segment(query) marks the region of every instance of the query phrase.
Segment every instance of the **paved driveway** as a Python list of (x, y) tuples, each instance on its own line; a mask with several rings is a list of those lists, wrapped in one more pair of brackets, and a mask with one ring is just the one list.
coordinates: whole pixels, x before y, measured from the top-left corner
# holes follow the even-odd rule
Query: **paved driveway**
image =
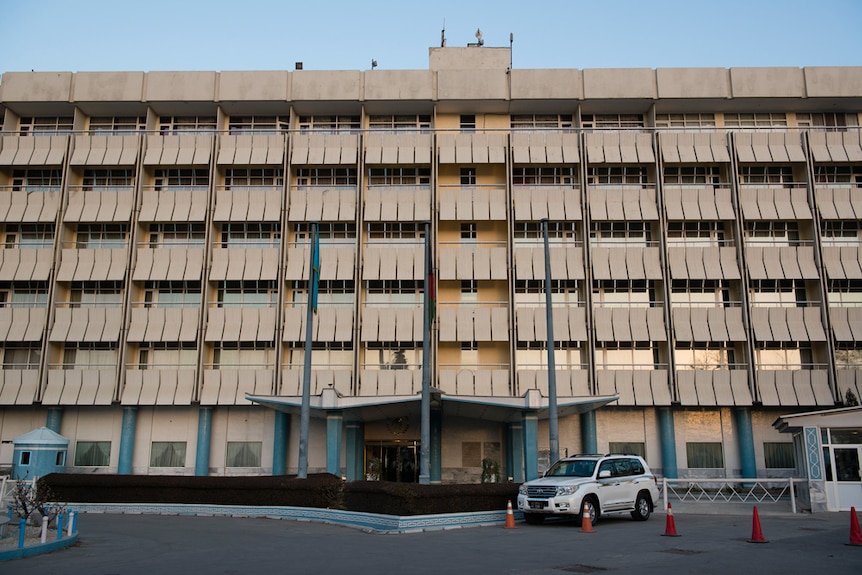
[(634, 522), (627, 518), (607, 518), (598, 523), (593, 534), (580, 533), (580, 525), (549, 522), (537, 527), (518, 522), (516, 530), (488, 527), (389, 535), (372, 534), (344, 527), (284, 520), (207, 517), (84, 514), (79, 518), (80, 544), (68, 550), (0, 564), (2, 575), (80, 573), (91, 575), (198, 573), (221, 574), (266, 573), (472, 574), (652, 573), (665, 575), (683, 573), (713, 574), (742, 573), (818, 573), (827, 574), (862, 573), (862, 547), (849, 547), (850, 520), (848, 512), (811, 515), (768, 515), (760, 514), (762, 531), (769, 544), (746, 543), (752, 532), (752, 515), (717, 515), (679, 514), (674, 517), (680, 538), (663, 537), (666, 516), (657, 513), (647, 522)]

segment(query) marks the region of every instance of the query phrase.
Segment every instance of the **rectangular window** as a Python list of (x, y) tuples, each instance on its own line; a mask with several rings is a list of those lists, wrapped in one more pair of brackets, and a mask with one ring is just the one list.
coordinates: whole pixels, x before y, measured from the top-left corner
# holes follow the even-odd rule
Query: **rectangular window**
[(24, 117), (20, 118), (20, 135), (64, 135), (72, 132), (73, 128), (73, 116), (64, 117)]
[(838, 129), (842, 130), (848, 126), (858, 126), (858, 118), (856, 114), (851, 114), (827, 112), (822, 112), (818, 113), (796, 113), (797, 125), (801, 127), (821, 127)]
[(745, 222), (744, 232), (747, 243), (765, 246), (791, 247), (799, 245), (800, 237), (798, 222), (794, 221), (749, 221)]
[[(546, 370), (548, 366), (548, 351), (547, 342), (537, 341), (518, 341), (516, 345), (515, 357), (516, 361), (516, 369), (539, 370)], [(584, 366), (584, 362), (579, 342), (569, 341), (554, 341), (554, 355), (555, 367), (563, 369), (579, 369)]]
[[(519, 221), (514, 223), (514, 239), (516, 246), (539, 246), (544, 244), (544, 235), (541, 222), (530, 221), (524, 222)], [(563, 245), (571, 247), (578, 238), (578, 222), (572, 221), (548, 221), (548, 237), (550, 245)]]
[(3, 237), (3, 248), (8, 249), (28, 249), (53, 248), (55, 238), (54, 229), (54, 224), (18, 224), (10, 223), (5, 225), (5, 233)]
[(159, 467), (168, 468), (185, 467), (186, 453), (186, 442), (163, 442), (155, 441), (151, 443), (150, 467)]
[(57, 169), (20, 169), (18, 170), (13, 170), (12, 187), (12, 191), (43, 192), (61, 191), (62, 179), (61, 170)]
[(666, 166), (664, 169), (663, 180), (665, 184), (695, 184), (720, 185), (720, 170), (719, 166), (714, 166), (700, 165), (698, 166)]
[[(739, 165), (739, 177), (741, 185), (750, 184), (791, 187), (794, 183), (793, 171), (791, 166), (769, 165), (770, 166), (758, 165)], [(745, 193), (744, 189), (739, 193)]]
[(19, 459), (19, 465), (25, 466), (29, 466), (31, 457), (31, 451), (21, 451)]
[(828, 286), (828, 302), (830, 306), (862, 307), (862, 280), (846, 280), (830, 279), (827, 284)]
[(214, 344), (213, 369), (252, 369), (272, 369), (275, 361), (276, 351), (273, 342), (218, 342)]
[(241, 190), (246, 189), (283, 187), (284, 183), (284, 177), (282, 168), (228, 168), (225, 173), (225, 189)]
[[(321, 246), (334, 245), (339, 245), (346, 246), (355, 244), (356, 236), (356, 224), (352, 222), (322, 222), (318, 224), (318, 234)], [(305, 242), (307, 246), (311, 233), (311, 224), (307, 223), (293, 223), (293, 242)]]
[(421, 343), (411, 342), (366, 342), (364, 352), (364, 368), (372, 370), (416, 370), (421, 369), (422, 359), (422, 348)]
[(591, 226), (591, 245), (596, 246), (611, 246), (616, 245), (624, 247), (648, 247), (651, 240), (651, 231), (648, 223), (640, 221), (592, 221)]
[(281, 236), (280, 222), (242, 222), (240, 223), (226, 223), (222, 225), (221, 246), (227, 248), (265, 248), (278, 247)]
[(460, 184), (463, 185), (472, 186), (476, 185), (477, 181), (476, 176), (477, 176), (475, 167), (464, 167), (460, 169)]
[[(545, 305), (545, 280), (515, 280), (515, 306), (539, 307)], [(578, 280), (556, 280), (552, 279), (550, 287), (553, 305), (560, 304), (566, 304), (579, 307), (582, 303), (580, 296)]]
[(48, 296), (48, 291), (47, 282), (33, 281), (35, 282), (0, 282), (0, 307), (23, 308), (43, 308), (47, 306)]
[(76, 241), (76, 249), (114, 249), (126, 247), (126, 240), (128, 233), (128, 224), (123, 223), (99, 224), (94, 223), (92, 224), (79, 224), (77, 228)]
[(782, 127), (787, 126), (786, 113), (724, 113), (724, 123), (725, 127), (753, 128), (768, 127)]
[(722, 342), (696, 342), (692, 343), (678, 342), (675, 351), (675, 367), (680, 370), (724, 370), (733, 368), (735, 357), (733, 348)]
[(636, 455), (643, 457), (645, 457), (645, 446), (644, 442), (609, 442), (609, 452), (613, 454)]
[(139, 361), (138, 368), (142, 370), (155, 370), (164, 369), (168, 370), (185, 369), (196, 369), (198, 354), (195, 342), (154, 342), (148, 343), (144, 342), (139, 345), (138, 357)]
[(571, 131), (573, 127), (573, 116), (570, 114), (547, 114), (543, 115), (531, 114), (512, 114), (510, 121), (510, 126), (512, 130), (522, 130), (526, 131), (541, 130), (561, 130)]
[(812, 350), (810, 344), (791, 342), (756, 342), (754, 351), (756, 369), (765, 370), (788, 370), (811, 369), (813, 360)]
[(577, 169), (571, 166), (567, 167), (557, 167), (551, 166), (535, 167), (515, 166), (513, 169), (513, 185), (553, 185), (558, 186), (562, 185), (575, 187), (578, 182)]
[(242, 468), (261, 467), (262, 442), (227, 442), (225, 467), (238, 468)]
[(722, 306), (731, 302), (729, 282), (723, 280), (672, 280), (670, 301), (672, 305), (688, 306)]
[(178, 190), (207, 191), (209, 184), (209, 170), (206, 168), (171, 168), (169, 169), (156, 169), (154, 175), (154, 189), (158, 191), (163, 190)]
[(652, 342), (598, 342), (595, 349), (596, 369), (648, 370), (656, 369), (658, 362), (658, 349), (653, 347)]
[(6, 370), (35, 369), (39, 369), (41, 356), (41, 344), (29, 342), (5, 342), (0, 350), (2, 354), (2, 369)]
[(703, 127), (714, 127), (716, 124), (714, 113), (677, 113), (675, 114), (656, 114), (655, 121), (655, 126), (661, 128), (680, 128)]
[(154, 223), (149, 225), (149, 232), (148, 247), (154, 248), (165, 247), (203, 247), (205, 242), (205, 224), (201, 223)]
[(213, 133), (216, 129), (217, 123), (216, 116), (168, 116), (160, 118), (159, 130), (162, 135), (197, 133)]
[(849, 165), (814, 165), (814, 181), (818, 184), (849, 184), (857, 187), (862, 186), (862, 166), (857, 165), (853, 166)]
[(336, 115), (334, 116), (300, 116), (299, 121), (299, 128), (301, 133), (315, 132), (318, 133), (357, 133), (360, 128), (360, 117), (351, 115)]
[[(352, 369), (353, 365), (354, 351), (352, 342), (312, 342), (312, 369)], [(305, 351), (304, 342), (293, 342), (288, 349), (286, 361), (288, 367), (295, 369), (301, 369), (304, 365)]]
[[(320, 280), (318, 287), (318, 303), (328, 307), (352, 307), (355, 301), (355, 284), (353, 280)], [(291, 292), (289, 300), (295, 305), (303, 305), (307, 300), (307, 286), (308, 282), (305, 280), (296, 280), (291, 282)]]
[(89, 120), (89, 132), (96, 134), (103, 134), (107, 133), (117, 135), (129, 135), (145, 131), (146, 127), (146, 120), (145, 116), (135, 117), (109, 117), (91, 117)]
[(807, 295), (804, 280), (750, 280), (749, 292), (751, 305), (776, 306), (787, 307), (804, 306), (807, 302)]
[(369, 186), (416, 186), (421, 185), (426, 186), (430, 184), (430, 168), (414, 167), (381, 167), (377, 168), (369, 168), (368, 179)]
[(723, 222), (715, 221), (669, 221), (668, 225), (667, 238), (668, 246), (691, 247), (712, 247), (725, 245), (725, 231)]
[(78, 441), (76, 444), (74, 465), (81, 467), (107, 467), (110, 463), (110, 459), (111, 441)]
[(353, 187), (357, 185), (357, 172), (356, 168), (298, 168), (296, 172), (296, 184), (298, 187), (321, 186), (348, 186)]
[(842, 247), (859, 247), (862, 243), (862, 223), (858, 220), (826, 220), (821, 223), (821, 237), (823, 246)]
[(858, 370), (862, 369), (862, 344), (858, 345), (855, 343), (841, 343), (836, 344), (835, 355), (835, 363), (836, 369), (849, 369)]
[(463, 132), (475, 132), (476, 128), (476, 115), (468, 115), (462, 114), (460, 117), (460, 130)]
[(768, 469), (795, 469), (795, 464), (794, 447), (792, 442), (763, 442), (765, 466)]
[(643, 128), (645, 124), (642, 114), (588, 114), (581, 116), (581, 124), (584, 129), (605, 128), (628, 129), (636, 129)]
[(135, 183), (135, 173), (133, 169), (85, 169), (83, 177), (83, 190), (111, 191), (120, 191), (133, 190)]
[(587, 183), (591, 185), (616, 184), (630, 184), (643, 186), (648, 183), (648, 176), (646, 166), (589, 166), (587, 174)]
[(424, 222), (367, 222), (367, 228), (368, 240), (376, 243), (385, 240), (386, 243), (401, 242), (413, 244), (419, 243), (424, 237)]
[(218, 307), (259, 307), (272, 307), (278, 302), (277, 280), (248, 280), (242, 281), (230, 280), (218, 282)]
[(69, 302), (71, 307), (88, 307), (109, 308), (120, 307), (123, 302), (123, 295), (124, 293), (123, 282), (72, 282), (71, 285)]
[(431, 123), (431, 115), (373, 115), (369, 117), (369, 127), (371, 130), (383, 133), (413, 131), (426, 132), (430, 131)]
[(366, 295), (365, 300), (366, 304), (373, 305), (387, 304), (394, 305), (419, 305), (423, 302), (424, 284), (423, 280), (369, 280), (365, 282)]
[(118, 356), (117, 342), (79, 342), (77, 343), (67, 343), (64, 349), (63, 362), (63, 369), (93, 369), (113, 367), (117, 366)]
[(201, 281), (149, 281), (145, 283), (144, 299), (145, 307), (172, 308), (199, 307), (201, 302)]
[(635, 306), (644, 307), (649, 306), (656, 301), (655, 280), (593, 280), (593, 300), (595, 305), (604, 306)]
[(279, 134), (287, 132), (290, 126), (290, 119), (288, 114), (284, 116), (231, 116), (229, 120), (229, 132), (231, 135), (254, 134)]
[(724, 467), (722, 445), (720, 442), (687, 442), (686, 445), (688, 468), (693, 469), (720, 469)]

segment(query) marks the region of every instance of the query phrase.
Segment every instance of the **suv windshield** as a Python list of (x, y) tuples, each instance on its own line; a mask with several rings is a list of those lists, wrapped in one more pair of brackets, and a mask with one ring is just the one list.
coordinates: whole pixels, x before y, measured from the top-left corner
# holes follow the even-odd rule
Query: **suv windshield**
[(559, 461), (548, 470), (545, 476), (557, 476), (580, 477), (591, 477), (595, 468), (596, 462), (591, 460), (579, 460), (575, 461)]

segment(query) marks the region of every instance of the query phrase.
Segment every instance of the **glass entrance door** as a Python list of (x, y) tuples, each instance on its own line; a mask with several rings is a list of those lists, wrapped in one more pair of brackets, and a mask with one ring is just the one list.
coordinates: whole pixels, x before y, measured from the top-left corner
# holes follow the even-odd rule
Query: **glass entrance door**
[(399, 482), (409, 482), (414, 483), (418, 482), (419, 468), (418, 470), (419, 441), (406, 440), (404, 441), (381, 441), (367, 442), (365, 446), (365, 480), (377, 480)]
[(825, 448), (826, 458), (826, 475), (827, 495), (831, 508), (842, 511), (850, 510), (851, 507), (862, 507), (862, 430), (854, 429), (830, 429), (825, 437), (830, 439), (831, 445)]

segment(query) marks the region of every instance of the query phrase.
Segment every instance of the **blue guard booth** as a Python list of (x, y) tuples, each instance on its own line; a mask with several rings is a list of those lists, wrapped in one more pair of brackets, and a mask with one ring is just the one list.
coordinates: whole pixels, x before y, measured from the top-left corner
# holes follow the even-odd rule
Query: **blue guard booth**
[(30, 479), (57, 472), (64, 472), (69, 440), (46, 427), (42, 427), (13, 439), (13, 458), (12, 479)]

